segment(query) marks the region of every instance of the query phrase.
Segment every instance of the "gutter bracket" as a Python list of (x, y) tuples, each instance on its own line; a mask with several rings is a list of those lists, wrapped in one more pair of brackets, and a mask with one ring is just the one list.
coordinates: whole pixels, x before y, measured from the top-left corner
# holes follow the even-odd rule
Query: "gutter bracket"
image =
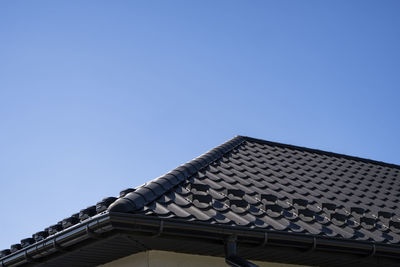
[(65, 252), (69, 251), (68, 250), (64, 248), (56, 242), (56, 241), (55, 237), (53, 241), (53, 247), (58, 251)]
[(265, 247), (267, 245), (268, 241), (268, 234), (266, 231), (264, 234), (264, 239), (260, 246), (263, 247)]
[(373, 257), (375, 255), (376, 251), (376, 246), (374, 242), (372, 245), (372, 249), (371, 253), (366, 257), (368, 258)]
[(164, 221), (162, 220), (160, 220), (160, 223), (158, 232), (154, 235), (151, 237), (156, 238), (160, 236), (161, 236), (161, 235), (163, 231), (164, 225)]
[(316, 237), (313, 237), (313, 242), (312, 247), (307, 251), (310, 253), (314, 251), (315, 251), (317, 245), (317, 241)]
[(372, 243), (372, 249), (371, 253), (367, 254), (369, 255), (363, 256), (359, 256), (359, 258), (352, 261), (346, 262), (346, 265), (348, 265), (362, 262), (367, 259), (371, 258), (375, 255), (376, 251), (376, 247), (375, 243)]
[(228, 238), (225, 242), (225, 260), (227, 264), (233, 267), (258, 267), (258, 266), (238, 256), (237, 255), (237, 236), (233, 235), (228, 237)]
[(89, 225), (86, 225), (86, 233), (90, 238), (97, 239), (101, 239), (101, 237), (96, 233), (89, 228)]
[(28, 255), (27, 250), (25, 250), (24, 254), (25, 258), (28, 263), (32, 263), (39, 262)]

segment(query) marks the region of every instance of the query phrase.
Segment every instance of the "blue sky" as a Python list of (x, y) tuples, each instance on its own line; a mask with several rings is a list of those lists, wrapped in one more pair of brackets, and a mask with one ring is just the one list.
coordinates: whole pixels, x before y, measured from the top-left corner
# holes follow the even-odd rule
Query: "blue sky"
[(0, 200), (2, 204), (0, 226), (0, 248), (6, 248), (26, 237), (108, 196), (117, 196), (120, 190), (137, 186), (162, 174), (239, 134), (275, 141), (326, 150), (400, 164), (399, 122), (400, 76), (400, 1), (363, 1), (0, 1)]

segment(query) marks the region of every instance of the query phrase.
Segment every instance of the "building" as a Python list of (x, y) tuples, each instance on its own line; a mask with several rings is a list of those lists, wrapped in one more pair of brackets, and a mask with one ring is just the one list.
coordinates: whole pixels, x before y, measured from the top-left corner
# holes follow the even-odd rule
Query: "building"
[(93, 266), (102, 265), (106, 267), (139, 266), (255, 266), (291, 266), (286, 264), (312, 266), (400, 266), (400, 166), (318, 150), (238, 136), (162, 176), (139, 187), (123, 190), (118, 198), (107, 198), (43, 230), (0, 252), (0, 266)]

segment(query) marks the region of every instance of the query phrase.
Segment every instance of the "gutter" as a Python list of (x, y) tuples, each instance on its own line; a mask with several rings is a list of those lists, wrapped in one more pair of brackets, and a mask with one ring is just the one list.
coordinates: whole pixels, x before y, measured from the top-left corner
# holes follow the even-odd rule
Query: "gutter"
[[(200, 239), (210, 239), (225, 240), (232, 236), (236, 236), (239, 243), (246, 243), (250, 245), (259, 246), (272, 245), (286, 247), (291, 247), (303, 249), (306, 252), (317, 250), (331, 251), (362, 256), (359, 258), (375, 256), (400, 259), (400, 245), (380, 244), (374, 242), (351, 240), (336, 238), (309, 235), (276, 231), (267, 231), (260, 229), (251, 229), (244, 227), (220, 225), (212, 225), (200, 222), (185, 222), (175, 219), (164, 219), (156, 218), (140, 215), (117, 213), (110, 212), (111, 220), (117, 229), (128, 230), (132, 230), (137, 228), (141, 231), (152, 231), (158, 236), (162, 234), (171, 234), (175, 236), (192, 237), (196, 237)], [(143, 226), (149, 227), (147, 230)]]
[(8, 255), (0, 259), (0, 267), (19, 266), (26, 263), (39, 263), (45, 257), (58, 252), (66, 252), (70, 246), (77, 244), (89, 238), (100, 238), (98, 234), (111, 230), (110, 223), (110, 217), (108, 213), (104, 213), (95, 216), (89, 219), (77, 224), (35, 243)]
[[(357, 255), (356, 262), (368, 257), (380, 257), (391, 258), (400, 260), (400, 246), (395, 245), (342, 239), (274, 231), (267, 231), (260, 229), (250, 229), (243, 227), (220, 225), (212, 225), (200, 222), (185, 222), (175, 219), (163, 219), (141, 215), (110, 212), (106, 212), (86, 220), (11, 254), (0, 259), (0, 267), (19, 266), (26, 263), (37, 262), (43, 262), (46, 257), (58, 252), (62, 253), (72, 246), (91, 239), (103, 239), (102, 234), (120, 230), (131, 232), (141, 236), (156, 237), (164, 235), (186, 238), (194, 238), (206, 240), (221, 240), (221, 245), (225, 243), (227, 264), (231, 260), (235, 261), (236, 251), (235, 247), (239, 244), (257, 247), (266, 245), (299, 248), (305, 253), (316, 250), (336, 252)], [(232, 245), (232, 237), (236, 238)], [(245, 265), (230, 265), (234, 266), (247, 266)]]

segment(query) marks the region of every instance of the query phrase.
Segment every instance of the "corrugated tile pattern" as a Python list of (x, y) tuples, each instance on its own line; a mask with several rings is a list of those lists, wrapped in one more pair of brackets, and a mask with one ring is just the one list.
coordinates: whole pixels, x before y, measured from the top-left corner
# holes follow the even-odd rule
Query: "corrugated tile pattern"
[[(400, 214), (399, 210), (400, 192), (399, 168), (398, 166), (333, 154), (249, 139), (245, 140), (238, 146), (207, 166), (176, 185), (165, 193), (152, 193), (161, 197), (149, 202), (134, 212), (164, 218), (177, 218), (189, 221), (200, 221), (212, 224), (220, 224), (289, 232), (392, 244), (400, 244)], [(146, 189), (152, 188), (147, 184)]]
[(175, 218), (188, 221), (198, 221), (218, 224), (306, 234), (400, 245), (400, 181), (399, 177), (400, 166), (351, 157), (337, 154), (264, 141), (251, 138), (238, 136), (164, 175), (136, 189), (131, 188), (121, 191), (119, 198), (109, 197), (39, 232), (6, 249), (0, 251), (1, 258), (32, 245), (91, 217), (107, 211), (136, 213), (163, 218)]

